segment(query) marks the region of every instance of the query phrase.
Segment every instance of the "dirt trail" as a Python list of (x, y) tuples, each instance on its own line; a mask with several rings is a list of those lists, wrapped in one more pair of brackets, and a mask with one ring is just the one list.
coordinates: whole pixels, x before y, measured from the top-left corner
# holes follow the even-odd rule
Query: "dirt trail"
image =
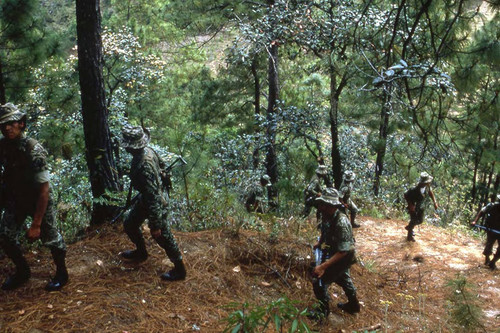
[[(302, 238), (280, 235), (277, 242), (271, 242), (268, 234), (242, 230), (237, 238), (228, 232), (219, 230), (191, 233), (175, 233), (183, 251), (188, 270), (187, 281), (168, 284), (160, 280), (158, 275), (171, 267), (162, 250), (148, 238), (149, 260), (139, 265), (132, 265), (122, 262), (117, 254), (131, 245), (119, 227), (105, 227), (84, 240), (69, 246), (68, 259), (70, 282), (62, 292), (46, 293), (43, 287), (52, 271), (49, 253), (45, 250), (26, 253), (34, 275), (26, 285), (13, 292), (0, 292), (0, 332), (222, 332), (226, 325), (222, 320), (232, 311), (225, 306), (233, 302), (266, 303), (283, 295), (302, 302), (303, 307), (311, 305), (314, 299), (308, 277), (310, 246), (316, 232), (312, 225), (302, 226)], [(321, 326), (311, 323), (312, 328), (322, 332), (349, 332), (380, 324), (379, 332), (453, 332), (448, 313), (447, 299), (451, 291), (445, 285), (460, 273), (476, 286), (475, 294), (479, 299), (484, 315), (484, 328), (477, 332), (500, 332), (500, 297), (499, 270), (492, 271), (483, 266), (482, 241), (462, 233), (448, 231), (425, 224), (416, 229), (416, 243), (405, 242), (404, 222), (360, 217), (361, 228), (355, 229), (356, 245), (361, 264), (353, 266), (352, 275), (363, 307), (360, 314), (351, 316), (334, 309), (326, 325)], [(0, 261), (0, 280), (12, 272), (12, 265), (6, 258)], [(344, 295), (338, 286), (331, 286), (332, 308), (337, 301), (344, 300)]]

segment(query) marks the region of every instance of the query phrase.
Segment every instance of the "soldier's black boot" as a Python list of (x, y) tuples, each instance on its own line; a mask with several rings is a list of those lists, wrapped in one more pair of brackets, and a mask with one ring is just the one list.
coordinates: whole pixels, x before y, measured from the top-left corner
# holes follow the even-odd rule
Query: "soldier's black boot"
[(184, 280), (186, 276), (186, 272), (184, 264), (182, 259), (180, 260), (174, 261), (174, 268), (171, 270), (161, 275), (162, 280), (171, 281)]
[(61, 290), (63, 286), (67, 284), (68, 280), (68, 274), (65, 261), (66, 255), (66, 250), (55, 248), (51, 248), (51, 252), (54, 262), (56, 266), (56, 273), (49, 283), (45, 286), (45, 290), (50, 291), (57, 291)]
[(2, 290), (13, 290), (19, 287), (29, 280), (31, 274), (29, 266), (26, 260), (23, 255), (21, 250), (16, 244), (6, 240), (2, 240), (3, 249), (5, 253), (13, 262), (16, 268), (16, 272), (12, 276), (8, 277), (1, 287)]
[(415, 242), (414, 234), (413, 230), (413, 226), (411, 225), (409, 225), (404, 228), (408, 231), (407, 234), (407, 241), (410, 241)]
[(490, 259), (489, 255), (485, 255), (485, 260), (484, 264), (487, 265), (490, 263)]
[(342, 310), (350, 314), (352, 314), (360, 312), (360, 305), (356, 295), (355, 295), (348, 298), (348, 302), (346, 303), (338, 303), (337, 306)]
[(489, 263), (488, 265), (492, 271), (493, 270), (496, 269), (496, 262), (500, 259), (500, 255), (495, 255)]
[(351, 224), (352, 228), (359, 228), (360, 226), (361, 225), (355, 222), (356, 213), (352, 212), (350, 216)]
[(171, 270), (161, 275), (161, 279), (168, 281), (173, 281), (184, 280), (186, 276), (186, 270), (182, 258), (181, 260), (177, 260), (173, 262), (175, 267)]
[(148, 259), (148, 255), (145, 244), (144, 238), (139, 230), (129, 230), (128, 231), (126, 227), (125, 230), (130, 239), (136, 246), (136, 250), (127, 250), (120, 253), (120, 256), (126, 259), (138, 262), (142, 262)]

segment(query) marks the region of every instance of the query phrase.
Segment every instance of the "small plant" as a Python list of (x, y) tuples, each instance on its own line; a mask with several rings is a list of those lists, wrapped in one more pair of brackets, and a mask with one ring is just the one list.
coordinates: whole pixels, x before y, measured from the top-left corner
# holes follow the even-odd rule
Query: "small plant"
[(388, 301), (380, 300), (380, 303), (384, 306), (384, 310), (385, 332), (387, 332), (387, 328), (389, 327), (388, 316), (388, 312), (389, 306), (393, 304), (391, 301)]
[(234, 303), (229, 305), (228, 308), (234, 310), (228, 317), (224, 319), (228, 324), (223, 332), (238, 333), (243, 333), (264, 332), (274, 326), (275, 331), (280, 333), (285, 332), (312, 332), (306, 323), (303, 319), (305, 317), (307, 309), (301, 310), (296, 307), (296, 302), (292, 301), (285, 297), (282, 297), (277, 300), (264, 305), (252, 305), (247, 302), (242, 304)]
[(465, 277), (461, 275), (457, 275), (456, 279), (451, 280), (446, 284), (450, 290), (449, 301), (449, 312), (451, 317), (451, 321), (455, 323), (465, 331), (469, 332), (479, 328), (483, 328), (482, 321), (483, 314), (481, 309), (478, 305), (478, 300), (472, 292), (474, 286), (468, 283)]

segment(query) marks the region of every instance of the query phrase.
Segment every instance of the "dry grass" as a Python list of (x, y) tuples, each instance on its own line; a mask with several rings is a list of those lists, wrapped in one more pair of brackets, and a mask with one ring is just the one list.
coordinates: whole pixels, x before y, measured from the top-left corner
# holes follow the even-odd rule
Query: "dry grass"
[[(314, 303), (314, 298), (308, 277), (310, 246), (314, 239), (315, 230), (312, 224), (302, 224), (300, 233), (304, 238), (286, 234), (279, 235), (277, 242), (270, 242), (270, 237), (264, 233), (244, 231), (236, 236), (225, 230), (216, 230), (192, 233), (175, 233), (184, 255), (188, 271), (188, 278), (183, 282), (165, 283), (158, 276), (172, 266), (163, 252), (148, 236), (149, 260), (138, 265), (130, 265), (121, 260), (117, 253), (132, 246), (120, 228), (107, 226), (80, 242), (70, 245), (68, 251), (69, 282), (62, 292), (46, 293), (43, 288), (53, 270), (49, 253), (45, 251), (26, 254), (32, 268), (32, 278), (25, 286), (13, 292), (0, 292), (0, 332), (194, 332), (222, 332), (226, 324), (221, 320), (230, 314), (226, 304), (247, 302), (264, 304), (283, 295), (300, 302), (305, 307)], [(481, 241), (426, 225), (419, 228), (416, 243), (407, 243), (404, 239), (404, 222), (361, 218), (362, 228), (355, 230), (360, 264), (353, 267), (352, 276), (363, 305), (361, 313), (355, 316), (346, 315), (334, 308), (328, 324), (320, 327), (311, 322), (314, 328), (322, 332), (352, 331), (381, 324), (380, 332), (414, 332), (418, 330), (426, 332), (451, 332), (446, 305), (447, 291), (444, 284), (459, 272), (478, 286), (478, 296), (482, 301), (486, 316), (485, 331), (494, 332), (499, 326), (500, 293), (498, 287), (498, 270), (493, 272), (481, 266), (483, 259)], [(12, 266), (6, 258), (0, 261), (2, 278), (12, 272)], [(333, 302), (346, 299), (339, 287), (332, 285), (331, 289)], [(292, 226), (286, 230), (298, 230)]]

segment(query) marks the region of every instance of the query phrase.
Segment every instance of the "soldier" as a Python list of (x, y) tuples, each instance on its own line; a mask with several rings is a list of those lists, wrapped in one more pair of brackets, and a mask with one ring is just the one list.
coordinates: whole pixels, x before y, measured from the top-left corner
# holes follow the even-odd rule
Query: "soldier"
[(414, 226), (423, 223), (424, 218), (425, 214), (425, 200), (428, 196), (433, 200), (434, 207), (437, 211), (438, 205), (435, 198), (434, 194), (430, 185), (433, 179), (427, 172), (421, 172), (419, 183), (416, 186), (405, 192), (404, 197), (407, 202), (408, 206), (408, 211), (410, 215), (410, 222), (405, 228), (407, 231), (407, 241), (415, 241), (413, 229), (414, 229)]
[(26, 120), (26, 114), (22, 112), (13, 104), (8, 103), (0, 106), (0, 127), (3, 137), (0, 141), (0, 165), (3, 169), (2, 180), (2, 204), (4, 211), (0, 224), (0, 245), (5, 253), (15, 263), (16, 271), (0, 286), (4, 290), (12, 290), (18, 288), (30, 278), (31, 274), (30, 269), (19, 245), (18, 239), (23, 229), (25, 220), (28, 216), (32, 217), (32, 223), (26, 233), (27, 238), (31, 242), (41, 238), (42, 244), (50, 249), (56, 268), (56, 274), (44, 288), (48, 291), (60, 290), (68, 281), (68, 274), (65, 263), (66, 251), (66, 246), (62, 237), (56, 228), (56, 217), (49, 184), (50, 176), (47, 163), (47, 153), (40, 143), (33, 139), (25, 136)]
[(249, 188), (247, 188), (245, 196), (245, 207), (248, 212), (254, 212), (263, 213), (266, 211), (264, 206), (266, 201), (266, 187), (271, 186), (270, 177), (265, 173), (260, 179), (258, 183), (251, 184)]
[(355, 222), (355, 218), (359, 210), (351, 198), (351, 193), (353, 188), (353, 184), (355, 177), (355, 173), (349, 170), (344, 173), (343, 184), (341, 185), (340, 192), (341, 200), (344, 204), (350, 213), (350, 220), (352, 228), (358, 228), (361, 226)]
[(317, 208), (322, 213), (321, 234), (318, 243), (313, 246), (321, 249), (321, 264), (315, 266), (313, 270), (313, 276), (317, 278), (313, 280), (313, 290), (319, 302), (319, 306), (317, 310), (310, 313), (309, 316), (317, 319), (328, 316), (329, 312), (329, 300), (328, 287), (333, 282), (342, 287), (348, 299), (348, 303), (338, 303), (337, 306), (344, 311), (351, 314), (356, 313), (360, 311), (360, 305), (356, 295), (356, 290), (350, 276), (350, 266), (356, 262), (354, 243), (351, 226), (347, 216), (339, 209), (343, 206), (340, 201), (338, 192), (332, 188), (327, 188), (322, 195), (316, 199)]
[[(487, 234), (487, 238), (485, 247), (483, 253), (485, 256), (485, 265), (488, 265), (492, 270), (496, 268), (496, 263), (500, 258), (500, 194), (497, 194), (496, 198), (496, 202), (490, 203), (483, 207), (478, 214), (472, 224), (475, 225), (482, 216), (485, 216), (485, 226)], [(493, 252), (493, 247), (496, 240), (497, 242), (497, 247), (496, 252), (491, 261), (490, 256)]]
[[(324, 189), (331, 186), (328, 176), (328, 168), (324, 165), (319, 165), (316, 170), (315, 174), (311, 179), (307, 187), (304, 192), (304, 198), (305, 204), (304, 209), (302, 214), (305, 218), (310, 214), (311, 210), (315, 205), (315, 199), (319, 197)], [(317, 210), (317, 218), (319, 223), (321, 218)]]
[(124, 221), (124, 230), (136, 247), (136, 250), (127, 250), (120, 254), (123, 258), (139, 262), (145, 261), (148, 256), (143, 235), (140, 229), (141, 224), (147, 219), (151, 234), (160, 247), (164, 249), (170, 261), (174, 264), (174, 268), (161, 275), (162, 279), (168, 281), (185, 280), (186, 272), (181, 253), (167, 223), (168, 194), (162, 185), (160, 163), (160, 158), (153, 149), (147, 146), (150, 140), (149, 132), (144, 131), (141, 127), (126, 125), (122, 130), (122, 146), (133, 156), (130, 171), (131, 186), (139, 192), (138, 200), (133, 204), (129, 213)]

